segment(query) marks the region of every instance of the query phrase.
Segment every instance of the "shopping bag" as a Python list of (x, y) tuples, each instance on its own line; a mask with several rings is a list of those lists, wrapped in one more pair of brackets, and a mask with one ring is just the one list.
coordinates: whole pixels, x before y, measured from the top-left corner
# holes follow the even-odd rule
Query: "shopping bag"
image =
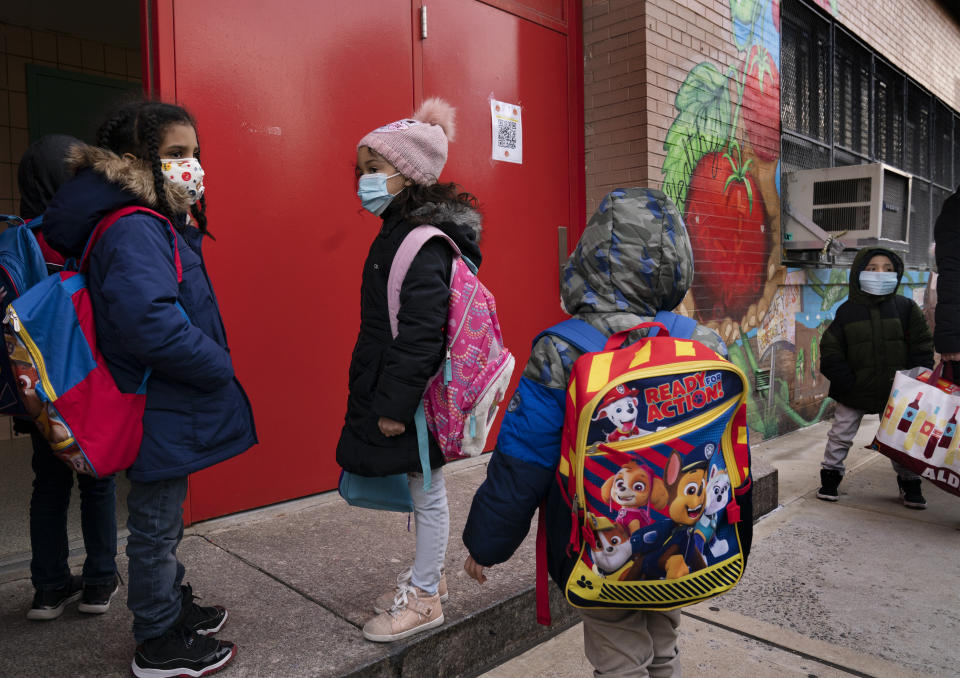
[(407, 474), (403, 473), (379, 477), (365, 477), (342, 470), (339, 481), (338, 490), (341, 497), (349, 504), (353, 506), (382, 510), (402, 512), (413, 512), (413, 501), (409, 490)]
[(960, 409), (960, 389), (949, 380), (943, 378), (944, 363), (940, 363), (934, 370), (920, 367), (897, 372), (889, 399), (883, 413), (875, 440), (875, 446), (881, 453), (925, 478), (947, 492), (960, 496), (960, 438), (957, 434), (958, 413)]

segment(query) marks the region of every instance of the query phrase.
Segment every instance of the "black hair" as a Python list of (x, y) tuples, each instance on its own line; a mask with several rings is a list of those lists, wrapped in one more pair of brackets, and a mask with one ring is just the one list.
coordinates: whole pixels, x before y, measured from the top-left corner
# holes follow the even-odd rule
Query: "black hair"
[[(166, 198), (165, 179), (161, 166), (159, 150), (164, 134), (171, 125), (186, 124), (198, 129), (195, 120), (187, 110), (179, 106), (157, 101), (141, 100), (125, 104), (116, 109), (99, 128), (96, 137), (96, 145), (120, 155), (129, 153), (149, 164), (152, 174), (157, 204), (157, 211), (170, 219), (175, 225), (180, 222)], [(190, 211), (201, 233), (208, 236), (205, 198), (201, 197), (197, 203), (191, 206)]]
[(458, 203), (476, 210), (480, 209), (479, 200), (473, 195), (464, 191), (458, 184), (451, 182), (449, 183), (436, 183), (428, 186), (415, 183), (404, 188), (391, 202), (390, 208), (404, 219), (408, 218), (412, 212), (426, 204), (431, 203), (437, 204), (444, 203)]

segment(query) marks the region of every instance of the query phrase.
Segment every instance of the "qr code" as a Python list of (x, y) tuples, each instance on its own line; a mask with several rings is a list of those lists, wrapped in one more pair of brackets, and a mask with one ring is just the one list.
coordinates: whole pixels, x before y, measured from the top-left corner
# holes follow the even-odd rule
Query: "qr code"
[(509, 120), (498, 119), (497, 145), (501, 148), (510, 149), (517, 149), (517, 123)]

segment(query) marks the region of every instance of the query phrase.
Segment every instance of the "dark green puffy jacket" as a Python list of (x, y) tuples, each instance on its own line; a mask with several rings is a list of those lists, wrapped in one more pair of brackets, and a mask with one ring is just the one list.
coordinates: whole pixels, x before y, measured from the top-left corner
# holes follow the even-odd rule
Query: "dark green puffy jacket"
[(831, 382), (829, 396), (849, 407), (869, 413), (880, 413), (886, 404), (896, 372), (918, 366), (933, 367), (933, 345), (932, 336), (920, 309), (915, 302), (895, 292), (882, 296), (871, 295), (860, 289), (859, 276), (872, 256), (882, 254), (890, 258), (901, 281), (904, 270), (903, 260), (892, 251), (880, 248), (868, 248), (858, 252), (851, 268), (849, 280), (849, 297), (838, 309), (832, 322), (827, 328), (821, 340), (821, 371)]

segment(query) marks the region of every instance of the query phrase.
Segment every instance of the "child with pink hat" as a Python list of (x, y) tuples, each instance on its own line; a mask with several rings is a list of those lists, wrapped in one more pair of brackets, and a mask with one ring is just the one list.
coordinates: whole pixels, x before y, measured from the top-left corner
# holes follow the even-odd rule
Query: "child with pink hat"
[(406, 235), (418, 225), (432, 224), (447, 234), (476, 266), (480, 264), (481, 219), (476, 198), (453, 184), (438, 181), (447, 159), (449, 142), (454, 139), (454, 109), (440, 98), (427, 99), (413, 117), (397, 120), (367, 133), (358, 143), (356, 173), (362, 207), (382, 219), (363, 266), (359, 333), (350, 364), (347, 412), (337, 450), (337, 463), (348, 472), (372, 478), (406, 472), (414, 507), (416, 550), (413, 565), (398, 575), (395, 587), (378, 598), (373, 606), (377, 615), (364, 626), (363, 637), (380, 643), (398, 640), (444, 623), (442, 603), (448, 596), (443, 572), (449, 529), (449, 512), (442, 468), (445, 459), (436, 441), (429, 435), (430, 481), (425, 488), (414, 417), (428, 380), (437, 372), (443, 356), (453, 250), (438, 237), (427, 242), (415, 257), (401, 287), (397, 335), (392, 336), (388, 308), (387, 282), (393, 258)]

